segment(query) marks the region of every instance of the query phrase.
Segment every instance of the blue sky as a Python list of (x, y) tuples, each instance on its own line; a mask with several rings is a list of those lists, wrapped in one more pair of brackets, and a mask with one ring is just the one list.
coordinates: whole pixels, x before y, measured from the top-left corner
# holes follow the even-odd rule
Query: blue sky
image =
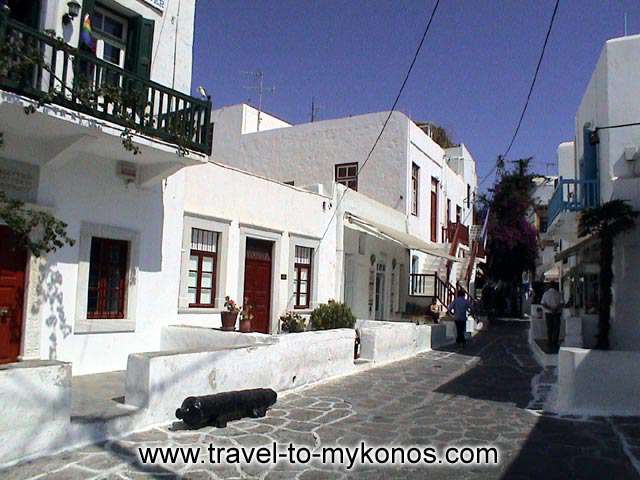
[[(390, 109), (435, 1), (369, 0), (271, 0), (253, 1), (231, 0), (198, 0), (197, 5), (193, 75), (193, 89), (202, 84), (212, 96), (215, 108), (258, 98), (254, 91), (243, 88), (254, 83), (243, 71), (263, 70), (266, 87), (275, 87), (275, 92), (264, 95), (263, 109), (295, 124), (309, 121), (312, 96), (319, 105), (318, 119), (327, 119)], [(490, 170), (510, 140), (526, 96), (555, 0), (443, 0), (398, 108), (415, 120), (431, 120), (449, 129), (456, 141), (465, 143), (478, 162), (480, 177)], [(562, 0), (530, 106), (509, 158), (534, 156), (538, 173), (554, 172), (545, 162), (555, 162), (555, 151), (559, 142), (572, 138), (574, 115), (605, 40), (623, 35), (625, 11), (628, 15), (628, 34), (640, 33), (640, 3), (636, 0)]]

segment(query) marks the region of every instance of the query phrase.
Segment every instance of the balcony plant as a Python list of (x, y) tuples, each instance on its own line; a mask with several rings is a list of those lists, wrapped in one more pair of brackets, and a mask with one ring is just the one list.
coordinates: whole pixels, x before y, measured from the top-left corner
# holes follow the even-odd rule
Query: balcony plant
[(240, 308), (235, 301), (228, 296), (226, 296), (225, 299), (224, 307), (226, 311), (221, 312), (222, 328), (223, 331), (234, 331), (238, 315), (240, 311)]
[(281, 332), (286, 333), (295, 333), (304, 332), (306, 329), (306, 322), (304, 318), (300, 315), (294, 312), (288, 312), (284, 315), (280, 316), (280, 326)]
[(583, 210), (580, 216), (578, 228), (578, 233), (580, 237), (592, 235), (600, 240), (600, 251), (599, 300), (598, 313), (599, 317), (596, 349), (609, 349), (609, 338), (612, 297), (613, 271), (613, 253), (614, 239), (620, 234), (634, 227), (636, 219), (640, 213), (635, 211), (625, 200), (612, 200), (597, 207)]
[(252, 331), (252, 321), (254, 318), (253, 310), (253, 306), (246, 301), (245, 298), (245, 303), (241, 309), (240, 314), (239, 331), (242, 333), (248, 333)]
[(327, 304), (320, 304), (311, 314), (310, 320), (313, 330), (323, 330), (343, 328), (354, 328), (356, 319), (348, 306), (342, 303), (336, 302), (330, 299)]

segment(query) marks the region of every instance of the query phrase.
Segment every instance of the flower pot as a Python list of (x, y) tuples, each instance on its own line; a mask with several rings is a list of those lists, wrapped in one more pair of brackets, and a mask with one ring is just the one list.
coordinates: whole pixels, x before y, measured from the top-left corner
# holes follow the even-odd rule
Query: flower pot
[(239, 322), (239, 331), (242, 333), (247, 333), (251, 332), (251, 319), (241, 318)]
[(222, 326), (222, 331), (235, 331), (235, 325), (237, 320), (238, 312), (230, 312), (221, 312)]

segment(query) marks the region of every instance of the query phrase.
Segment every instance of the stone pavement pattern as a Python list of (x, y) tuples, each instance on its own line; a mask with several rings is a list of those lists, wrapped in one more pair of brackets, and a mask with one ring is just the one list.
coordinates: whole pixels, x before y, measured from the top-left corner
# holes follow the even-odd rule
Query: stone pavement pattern
[[(505, 479), (640, 479), (629, 458), (640, 458), (640, 418), (558, 418), (542, 411), (540, 396), (549, 388), (536, 380), (552, 374), (541, 370), (530, 355), (526, 340), (526, 324), (498, 324), (474, 338), (465, 350), (460, 352), (446, 348), (283, 396), (265, 419), (234, 421), (226, 429), (207, 428), (197, 431), (182, 430), (179, 424), (151, 429), (125, 438), (30, 462), (0, 473), (3, 480), (32, 478), (63, 479), (106, 478), (111, 479), (164, 478), (213, 479), (217, 478), (314, 479), (328, 478)], [(492, 444), (502, 449), (500, 466), (446, 467), (360, 467), (348, 472), (341, 466), (279, 464), (275, 466), (249, 465), (140, 465), (136, 455), (138, 446), (169, 445), (203, 447), (209, 444), (246, 446), (270, 445), (273, 440), (283, 444), (290, 442), (313, 447), (324, 445), (355, 445), (364, 440), (372, 445), (430, 445), (435, 447)], [(532, 382), (538, 384), (532, 397)]]

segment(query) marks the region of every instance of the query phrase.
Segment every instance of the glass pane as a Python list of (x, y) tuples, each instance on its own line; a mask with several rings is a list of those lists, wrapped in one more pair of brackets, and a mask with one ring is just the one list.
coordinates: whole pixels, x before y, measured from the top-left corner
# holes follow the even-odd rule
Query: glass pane
[(103, 51), (103, 59), (116, 65), (120, 65), (121, 49), (115, 46), (108, 43), (109, 42), (104, 42)]
[(113, 314), (119, 313), (119, 290), (109, 290), (107, 294), (107, 305), (106, 309), (108, 313)]
[(210, 273), (203, 273), (201, 279), (201, 287), (206, 288), (212, 288), (212, 279), (213, 275)]
[(213, 258), (211, 257), (203, 257), (202, 264), (202, 271), (205, 272), (213, 272)]
[(305, 269), (301, 269), (300, 272), (301, 275), (300, 278), (302, 281), (306, 281), (308, 278), (308, 271)]
[(198, 256), (192, 255), (190, 256), (189, 265), (189, 270), (198, 270)]
[(301, 281), (299, 284), (299, 289), (300, 293), (308, 293), (308, 283), (305, 281)]
[(91, 20), (92, 20), (92, 26), (97, 30), (102, 30), (103, 28), (103, 17), (101, 13), (97, 11), (95, 11), (93, 16)]
[(203, 289), (205, 288), (201, 289), (200, 298), (200, 303), (203, 304), (210, 304), (211, 302), (211, 290), (209, 289)]
[(197, 272), (193, 271), (190, 271), (189, 274), (188, 283), (188, 287), (193, 287), (193, 288), (197, 287)]
[(115, 37), (119, 39), (123, 39), (123, 24), (115, 19), (105, 15), (102, 26), (102, 31)]
[(88, 313), (92, 313), (96, 311), (97, 309), (97, 291), (93, 291), (89, 290), (88, 296), (87, 309)]
[(301, 305), (307, 305), (307, 295), (301, 293), (299, 297), (300, 298), (299, 303)]
[(190, 304), (196, 302), (196, 289), (194, 288), (189, 288), (188, 291), (188, 300)]

